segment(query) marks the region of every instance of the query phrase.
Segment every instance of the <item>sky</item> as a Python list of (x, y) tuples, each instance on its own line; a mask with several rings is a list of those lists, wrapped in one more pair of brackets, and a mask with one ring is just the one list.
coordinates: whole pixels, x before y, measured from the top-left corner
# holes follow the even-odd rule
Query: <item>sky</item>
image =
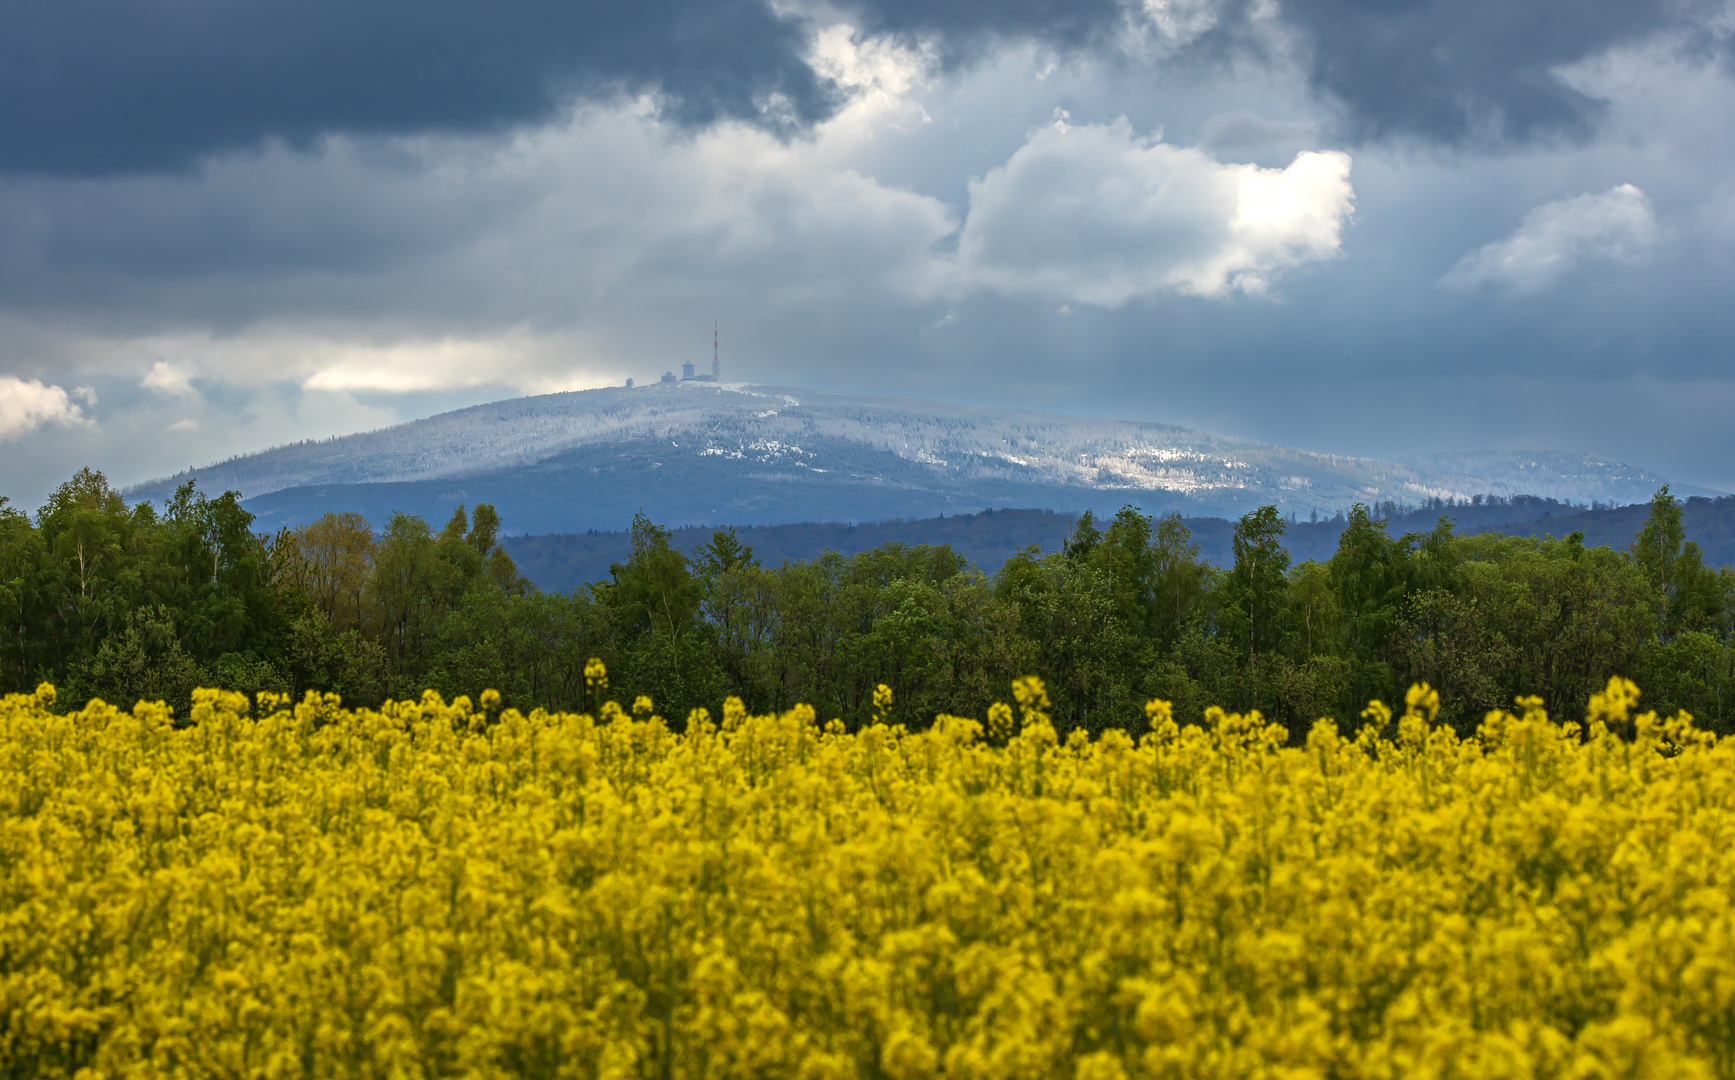
[(1677, 482), (1735, 492), (1735, 80), (1729, 0), (874, 0), (854, 5), (785, 0), (567, 0), (16, 0), (0, 43), (0, 495), (29, 510), (82, 465), (129, 484), (277, 444), (366, 430), (485, 400), (654, 379), (688, 361), (708, 368), (716, 324), (726, 379), (1180, 424), (1304, 449), (1370, 456), (1488, 448), (1579, 450), (1654, 469)]

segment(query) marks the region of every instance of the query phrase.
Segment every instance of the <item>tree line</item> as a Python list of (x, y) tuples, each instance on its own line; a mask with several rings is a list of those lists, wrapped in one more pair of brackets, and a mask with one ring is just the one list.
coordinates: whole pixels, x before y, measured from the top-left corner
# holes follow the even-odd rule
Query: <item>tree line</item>
[(1587, 546), (1578, 532), (1561, 539), (1456, 534), (1447, 515), (1430, 531), (1396, 535), (1363, 505), (1352, 509), (1330, 559), (1293, 563), (1281, 542), (1286, 525), (1274, 507), (1259, 508), (1234, 523), (1232, 563), (1209, 565), (1179, 515), (1154, 518), (1130, 506), (1103, 522), (1086, 513), (1058, 552), (1027, 548), (986, 576), (945, 545), (886, 544), (859, 554), (766, 564), (728, 528), (690, 555), (671, 545), (671, 532), (638, 515), (629, 554), (606, 579), (561, 595), (535, 589), (500, 546), (500, 519), (491, 506), (459, 507), (441, 529), (402, 513), (377, 531), (359, 514), (333, 514), (269, 537), (256, 534), (236, 492), (209, 498), (189, 482), (161, 507), (127, 504), (101, 474), (85, 469), (61, 486), (33, 518), (0, 502), (0, 689), (16, 692), (54, 681), (66, 701), (162, 699), (184, 710), (193, 686), (341, 694), (349, 704), (497, 689), (507, 705), (572, 709), (596, 705), (585, 667), (593, 656), (605, 662), (615, 697), (649, 696), (670, 717), (738, 695), (757, 713), (805, 702), (854, 726), (873, 717), (875, 687), (891, 687), (893, 719), (918, 726), (941, 712), (978, 716), (1018, 675), (1043, 675), (1061, 728), (1136, 727), (1150, 697), (1173, 700), (1178, 717), (1197, 717), (1206, 705), (1259, 709), (1299, 735), (1321, 715), (1352, 722), (1369, 698), (1394, 699), (1415, 680), (1440, 689), (1443, 719), (1471, 731), (1485, 711), (1534, 693), (1570, 712), (1615, 673), (1636, 679), (1651, 707), (1687, 709), (1718, 730), (1735, 730), (1735, 573), (1711, 569), (1683, 533), (1681, 504), (1664, 487), (1626, 549)]

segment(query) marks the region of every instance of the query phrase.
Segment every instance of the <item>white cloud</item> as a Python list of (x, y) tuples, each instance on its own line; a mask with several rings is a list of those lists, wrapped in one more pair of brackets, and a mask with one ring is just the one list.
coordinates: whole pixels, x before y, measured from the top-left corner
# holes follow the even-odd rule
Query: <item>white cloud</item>
[(529, 393), (591, 388), (619, 383), (625, 374), (612, 369), (607, 360), (598, 361), (582, 340), (572, 335), (540, 336), (513, 332), (483, 339), (404, 340), (382, 345), (329, 342), (301, 342), (295, 350), (318, 367), (302, 384), (306, 389), (339, 392), (367, 391), (393, 393), (410, 393), (470, 386), (507, 385)]
[(848, 97), (848, 104), (826, 124), (832, 139), (848, 128), (870, 136), (874, 127), (883, 124), (899, 130), (933, 121), (913, 93), (925, 85), (928, 73), (935, 65), (935, 46), (927, 41), (914, 48), (895, 39), (865, 36), (847, 23), (820, 27), (813, 36), (808, 61), (817, 74), (835, 83)]
[(186, 371), (163, 360), (158, 360), (141, 380), (142, 386), (168, 396), (196, 396), (197, 392), (191, 384), (189, 376)]
[(1212, 0), (1144, 0), (1143, 11), (1166, 42), (1176, 46), (1189, 44), (1216, 26), (1220, 17), (1219, 4)]
[(1597, 259), (1624, 262), (1639, 261), (1658, 243), (1661, 233), (1647, 195), (1633, 184), (1620, 184), (1600, 194), (1584, 194), (1547, 203), (1528, 212), (1512, 235), (1471, 252), (1440, 280), (1445, 287), (1466, 291), (1487, 285), (1501, 286), (1520, 293), (1535, 292), (1553, 283), (1582, 262)]
[(46, 385), (38, 380), (25, 381), (13, 376), (0, 375), (0, 441), (15, 439), (47, 425), (71, 426), (88, 423), (79, 406), (73, 403), (67, 391), (57, 385)]
[(970, 184), (970, 208), (960, 239), (960, 266), (967, 282), (1005, 293), (1031, 293), (1114, 308), (1140, 296), (1169, 292), (1205, 296), (1263, 292), (1275, 277), (1300, 264), (1337, 255), (1354, 202), (1349, 156), (1336, 152), (1303, 152), (1283, 169), (1220, 162), (1204, 152), (1137, 136), (1124, 118), (1105, 125), (1069, 125), (1062, 120), (1038, 131), (1003, 165)]

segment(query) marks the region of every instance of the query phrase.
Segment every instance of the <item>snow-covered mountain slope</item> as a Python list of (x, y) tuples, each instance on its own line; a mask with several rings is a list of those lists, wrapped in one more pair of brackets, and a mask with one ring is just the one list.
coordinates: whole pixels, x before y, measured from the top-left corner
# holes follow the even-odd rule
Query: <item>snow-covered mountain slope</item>
[(374, 432), (268, 450), (140, 486), (133, 497), (159, 499), (193, 476), (206, 491), (240, 490), (264, 525), (292, 524), (331, 509), (357, 509), (378, 521), (398, 510), (443, 518), (456, 503), (494, 502), (512, 531), (533, 532), (620, 528), (638, 508), (668, 524), (738, 524), (921, 517), (1001, 505), (1111, 511), (1130, 501), (1150, 511), (1235, 515), (1268, 502), (1299, 516), (1328, 515), (1355, 502), (1417, 503), (1429, 498), (1532, 494), (1584, 502), (1641, 502), (1665, 480), (1645, 470), (1579, 455), (1503, 453), (1436, 455), (1386, 461), (1309, 453), (1159, 424), (1081, 419), (1057, 415), (738, 384), (687, 383), (554, 394), (476, 406)]

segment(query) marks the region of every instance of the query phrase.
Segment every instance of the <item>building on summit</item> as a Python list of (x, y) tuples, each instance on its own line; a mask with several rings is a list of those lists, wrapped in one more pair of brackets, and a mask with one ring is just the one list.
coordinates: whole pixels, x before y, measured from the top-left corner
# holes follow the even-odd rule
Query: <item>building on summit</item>
[(691, 362), (682, 364), (683, 372), (681, 383), (690, 381), (715, 383), (720, 381), (720, 357), (717, 329), (714, 325), (713, 356), (710, 375), (695, 374), (695, 365)]
[[(713, 358), (710, 375), (697, 374), (695, 363), (688, 362), (682, 364), (682, 375), (678, 378), (671, 372), (665, 372), (659, 381), (660, 384), (669, 385), (690, 382), (698, 382), (713, 383), (720, 382), (720, 356), (717, 331), (714, 326), (713, 343)], [(628, 387), (633, 384), (628, 380)]]

